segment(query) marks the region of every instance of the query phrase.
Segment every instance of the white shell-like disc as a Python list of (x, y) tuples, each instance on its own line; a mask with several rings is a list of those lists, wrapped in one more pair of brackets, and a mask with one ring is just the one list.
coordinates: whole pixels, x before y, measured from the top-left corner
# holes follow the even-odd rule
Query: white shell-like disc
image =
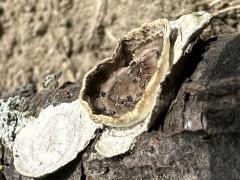
[(150, 116), (147, 120), (136, 125), (131, 128), (108, 128), (108, 129), (104, 131), (99, 140), (96, 144), (95, 147), (96, 151), (101, 155), (105, 157), (112, 157), (121, 154), (125, 153), (131, 149), (133, 147), (136, 137), (144, 132), (148, 130), (149, 120), (150, 122)]
[(13, 148), (14, 162), (15, 167), (18, 172), (26, 176), (35, 177), (40, 177), (53, 172), (64, 166), (75, 158), (79, 152), (85, 148), (91, 139), (95, 137), (95, 130), (103, 126), (93, 122), (89, 117), (89, 116), (81, 105), (78, 99), (70, 103), (63, 103), (54, 107), (52, 105), (40, 112), (39, 117), (22, 129), (16, 138), (15, 143)]

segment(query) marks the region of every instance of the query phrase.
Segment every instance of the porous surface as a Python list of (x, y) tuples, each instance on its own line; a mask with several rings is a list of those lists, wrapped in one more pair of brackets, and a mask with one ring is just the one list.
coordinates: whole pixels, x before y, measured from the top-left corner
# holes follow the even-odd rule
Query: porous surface
[(166, 19), (159, 19), (150, 23), (146, 23), (137, 28), (134, 29), (120, 39), (115, 51), (111, 57), (103, 60), (91, 69), (84, 77), (79, 99), (95, 122), (114, 127), (130, 126), (143, 121), (150, 115), (155, 105), (158, 94), (160, 94), (160, 82), (164, 80), (167, 73), (170, 67), (169, 63), (170, 49), (170, 33), (171, 31), (169, 21)]
[[(58, 1), (54, 0), (48, 1), (38, 1), (14, 0), (12, 1), (1, 1), (0, 8), (0, 65), (0, 94), (9, 96), (19, 94), (24, 96), (35, 93), (35, 84), (39, 86), (46, 75), (59, 70), (63, 71), (61, 82), (74, 79), (73, 74), (79, 79), (98, 61), (111, 54), (119, 38), (127, 32), (145, 22), (149, 22), (160, 17), (165, 17), (172, 19), (179, 15), (198, 10), (207, 9), (206, 6), (201, 6), (199, 1), (191, 0), (177, 1), (173, 0), (167, 1), (163, 0), (151, 1), (147, 0), (117, 1), (78, 1), (66, 0)], [(182, 172), (197, 174), (197, 179), (239, 179), (239, 150), (238, 133), (222, 134), (222, 142), (212, 143), (220, 138), (214, 129), (203, 138), (209, 150), (207, 155), (211, 166), (202, 171), (192, 168), (201, 160), (202, 156), (198, 159), (186, 158), (188, 154), (183, 149), (175, 154), (172, 159), (178, 158), (177, 164), (184, 165), (179, 167), (181, 171), (177, 178), (192, 179), (192, 176), (180, 176)], [(96, 160), (86, 164), (85, 173), (89, 179), (97, 179), (99, 174), (110, 172), (105, 179), (111, 179), (111, 174), (115, 174), (119, 179), (132, 176), (134, 172), (138, 173), (143, 177), (151, 173), (154, 168), (137, 165), (129, 170), (126, 166), (120, 168), (116, 165), (109, 169), (111, 161)], [(66, 86), (51, 92), (47, 92), (31, 99), (30, 104), (24, 107), (36, 116), (43, 107), (61, 102), (70, 102), (78, 97), (79, 85), (66, 84)], [(239, 10), (222, 14), (219, 18), (215, 19), (207, 31), (208, 36), (212, 34), (239, 32)], [(76, 179), (85, 178), (80, 156), (74, 161), (60, 171), (47, 177), (46, 179)], [(0, 170), (0, 179), (32, 179), (20, 175), (13, 169), (11, 153), (0, 145), (0, 161), (3, 166)], [(226, 105), (231, 105), (227, 114), (224, 114), (226, 106), (218, 112), (220, 117), (211, 118), (215, 115), (216, 109), (210, 110), (208, 117), (218, 122), (218, 127), (225, 129), (230, 124), (232, 129), (240, 127), (234, 124), (238, 111), (231, 111), (236, 107), (230, 101)], [(168, 145), (175, 145), (170, 154), (174, 154), (176, 148), (183, 142), (181, 138), (193, 140), (196, 133), (186, 133), (190, 136), (177, 135), (180, 140), (175, 144), (171, 141), (176, 136), (170, 137)], [(163, 180), (167, 172), (177, 172), (164, 166), (157, 171), (164, 175)], [(232, 86), (224, 83), (225, 91), (229, 92)], [(236, 46), (227, 50), (232, 53), (235, 47), (239, 49), (238, 43)], [(122, 161), (124, 156), (118, 156), (115, 160)], [(202, 69), (212, 66), (206, 62)], [(235, 64), (230, 67), (237, 71)], [(144, 135), (146, 142), (151, 139)], [(225, 69), (225, 64), (217, 66)], [(170, 132), (175, 132), (176, 124)], [(191, 146), (189, 142), (196, 143), (188, 140), (186, 145)], [(47, 15), (55, 17), (49, 20)], [(188, 164), (192, 166), (184, 171)], [(142, 146), (141, 153), (147, 146)], [(150, 159), (154, 165), (154, 157)], [(17, 86), (17, 91), (11, 91)], [(189, 122), (186, 126), (192, 128)], [(219, 45), (225, 46), (223, 41)], [(203, 73), (200, 67), (199, 74)], [(178, 116), (183, 115), (178, 111)], [(194, 151), (200, 146), (195, 146)], [(238, 55), (232, 59), (238, 59)], [(152, 136), (155, 143), (156, 138)], [(145, 139), (140, 139), (143, 143)], [(165, 149), (160, 151), (165, 153)], [(183, 153), (181, 157), (177, 155)], [(130, 159), (134, 163), (134, 158)], [(216, 126), (213, 122), (212, 127)], [(180, 131), (183, 129), (181, 124)], [(156, 157), (155, 152), (152, 156)]]
[(134, 57), (127, 66), (120, 69), (110, 74), (108, 79), (101, 85), (100, 90), (99, 97), (93, 102), (94, 106), (104, 114), (114, 116), (119, 116), (129, 111), (132, 111), (134, 107), (144, 93), (145, 88), (155, 72), (157, 68), (157, 63), (160, 56), (161, 51), (160, 44), (158, 48), (156, 45), (155, 49), (147, 49), (138, 57)]

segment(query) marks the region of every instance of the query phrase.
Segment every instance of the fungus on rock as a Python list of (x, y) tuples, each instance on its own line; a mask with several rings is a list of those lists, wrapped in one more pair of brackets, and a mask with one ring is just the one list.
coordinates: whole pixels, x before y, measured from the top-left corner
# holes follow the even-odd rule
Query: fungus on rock
[[(80, 100), (94, 121), (104, 124), (111, 127), (106, 129), (101, 136), (95, 147), (98, 153), (106, 157), (112, 157), (126, 152), (132, 147), (136, 137), (140, 134), (147, 130), (159, 113), (168, 106), (160, 106), (161, 94), (163, 90), (162, 84), (169, 75), (174, 71), (181, 72), (183, 68), (180, 64), (184, 64), (185, 59), (183, 57), (187, 50), (188, 46), (191, 46), (196, 38), (200, 35), (203, 30), (210, 22), (212, 15), (202, 11), (182, 16), (175, 21), (168, 21), (164, 19), (160, 19), (148, 24), (141, 25), (141, 28), (135, 29), (126, 36), (121, 39), (112, 58), (104, 60), (97, 65), (85, 76), (80, 95)], [(173, 82), (171, 85), (175, 88)], [(175, 79), (179, 78), (176, 75)], [(166, 99), (161, 100), (166, 101)]]
[(101, 155), (105, 157), (111, 157), (126, 153), (127, 152), (133, 147), (134, 147), (134, 143), (137, 136), (144, 132), (148, 130), (150, 118), (148, 118), (148, 119), (130, 128), (129, 127), (117, 128), (107, 128), (102, 134), (100, 138), (95, 145), (95, 148), (97, 152)]
[(155, 102), (157, 97), (161, 81), (164, 79), (165, 73), (169, 71), (170, 64), (169, 62), (170, 40), (170, 27), (169, 22), (165, 19), (160, 19), (150, 23), (144, 24), (139, 28), (132, 31), (121, 39), (112, 57), (102, 61), (91, 70), (87, 74), (84, 79), (80, 95), (80, 100), (94, 121), (103, 124), (114, 127), (130, 126), (143, 121), (148, 117), (154, 107)]
[(15, 142), (13, 149), (14, 163), (16, 170), (23, 175), (33, 177), (41, 177), (57, 170), (76, 158), (77, 154), (84, 149), (92, 138), (94, 138), (96, 129), (101, 128), (101, 125), (97, 124), (90, 120), (89, 116), (80, 104), (79, 100), (76, 100), (71, 103), (63, 103), (54, 107), (52, 105), (41, 111), (38, 118), (31, 122), (24, 128), (20, 132), (17, 136)]

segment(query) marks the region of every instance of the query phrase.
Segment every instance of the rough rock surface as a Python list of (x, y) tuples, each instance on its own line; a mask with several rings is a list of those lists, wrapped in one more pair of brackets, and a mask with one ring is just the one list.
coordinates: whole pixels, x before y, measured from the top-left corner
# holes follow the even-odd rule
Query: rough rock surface
[(239, 35), (232, 35), (227, 38), (223, 38), (211, 44), (210, 48), (208, 50), (204, 55), (204, 59), (199, 64), (193, 75), (183, 84), (174, 102), (173, 102), (165, 120), (164, 131), (165, 134), (174, 134), (186, 130), (199, 130), (203, 129), (209, 131), (215, 131), (219, 133), (239, 133), (240, 119), (240, 68), (240, 60)]
[(240, 175), (239, 131), (240, 125), (240, 101), (239, 97), (240, 73), (240, 35), (232, 35), (212, 42), (206, 53), (202, 54), (203, 59), (198, 65), (192, 76), (187, 79), (183, 84), (164, 121), (163, 133), (159, 130), (146, 133), (140, 136), (134, 149), (130, 152), (124, 155), (108, 159), (103, 159), (92, 149), (88, 151), (84, 155), (83, 161), (85, 173), (88, 178), (97, 179), (212, 179), (239, 179)]
[[(207, 48), (206, 44), (202, 47), (206, 52), (201, 55), (197, 54), (197, 58), (202, 58), (197, 67), (190, 66), (186, 75), (191, 74), (181, 86), (176, 98), (165, 117), (163, 128), (159, 124), (164, 120), (159, 118), (154, 130), (142, 134), (138, 139), (135, 147), (129, 152), (123, 155), (112, 158), (103, 159), (94, 149), (95, 141), (72, 162), (59, 171), (43, 179), (69, 179), (67, 180), (84, 179), (212, 179), (239, 179), (240, 175), (240, 156), (239, 152), (240, 146), (240, 138), (239, 134), (240, 124), (239, 86), (240, 82), (240, 35), (236, 34), (213, 40)], [(70, 102), (78, 98), (79, 88), (77, 84), (66, 83), (58, 88), (44, 92), (28, 98), (28, 103), (22, 106), (22, 108), (33, 113), (36, 117), (41, 109), (51, 104), (58, 104), (62, 102)], [(22, 179), (27, 180), (31, 179), (20, 175), (13, 169), (11, 153), (6, 149), (0, 147), (0, 157), (1, 163), (0, 178), (9, 180)], [(192, 53), (199, 53), (199, 47), (193, 48)], [(190, 71), (194, 71), (193, 75)], [(189, 56), (193, 58), (196, 56)]]

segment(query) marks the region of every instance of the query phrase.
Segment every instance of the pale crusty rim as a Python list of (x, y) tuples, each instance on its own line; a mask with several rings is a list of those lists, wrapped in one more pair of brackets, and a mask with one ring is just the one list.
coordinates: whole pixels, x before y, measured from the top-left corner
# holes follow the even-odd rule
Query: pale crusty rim
[[(164, 73), (169, 70), (170, 36), (170, 25), (168, 19), (159, 19), (149, 24), (159, 24), (163, 26), (162, 32), (163, 34), (163, 42), (162, 49), (160, 57), (158, 61), (157, 68), (156, 72), (154, 73), (145, 90), (144, 94), (141, 99), (135, 106), (134, 110), (127, 113), (119, 117), (113, 117), (105, 115), (99, 114), (95, 114), (90, 106), (88, 101), (84, 100), (84, 96), (86, 88), (87, 78), (92, 75), (99, 67), (108, 62), (113, 62), (112, 58), (105, 59), (96, 65), (88, 72), (86, 74), (83, 79), (82, 88), (81, 88), (79, 97), (80, 101), (89, 114), (92, 120), (96, 122), (96, 123), (100, 123), (112, 127), (125, 127), (133, 125), (143, 121), (150, 115), (156, 103), (156, 99), (159, 91), (160, 83), (164, 78), (166, 74)], [(142, 28), (142, 27), (134, 30), (129, 33), (130, 37), (134, 33)], [(117, 46), (116, 51), (119, 46)]]

